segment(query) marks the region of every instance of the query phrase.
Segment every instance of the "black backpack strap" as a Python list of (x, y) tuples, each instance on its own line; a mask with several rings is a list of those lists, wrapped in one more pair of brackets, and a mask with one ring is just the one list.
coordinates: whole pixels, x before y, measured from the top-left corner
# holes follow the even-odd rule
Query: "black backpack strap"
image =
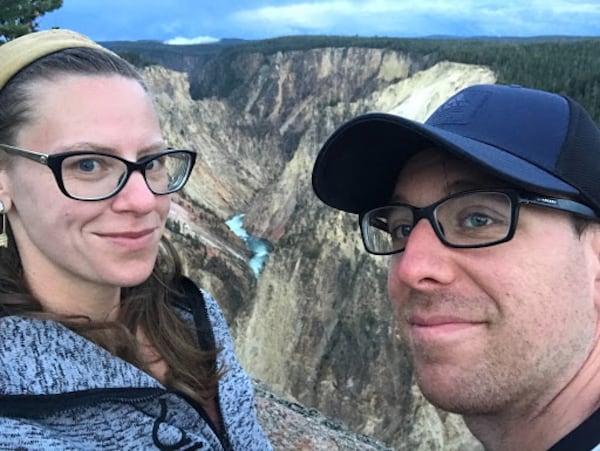
[(181, 294), (177, 300), (187, 307), (193, 315), (199, 345), (202, 350), (215, 350), (215, 340), (206, 305), (206, 301), (202, 292), (193, 281), (186, 277), (182, 277), (178, 288)]

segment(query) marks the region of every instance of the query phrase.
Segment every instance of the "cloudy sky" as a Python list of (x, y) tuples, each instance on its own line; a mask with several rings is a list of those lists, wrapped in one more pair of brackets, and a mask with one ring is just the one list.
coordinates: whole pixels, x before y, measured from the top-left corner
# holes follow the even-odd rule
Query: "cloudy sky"
[(175, 43), (204, 42), (226, 38), (261, 39), (286, 35), (313, 34), (375, 36), (420, 37), (436, 35), (464, 36), (525, 36), (558, 35), (600, 36), (600, 0), (323, 0), (63, 0), (63, 7), (42, 17), (39, 22), (40, 30), (55, 26), (74, 29), (98, 41), (151, 39)]

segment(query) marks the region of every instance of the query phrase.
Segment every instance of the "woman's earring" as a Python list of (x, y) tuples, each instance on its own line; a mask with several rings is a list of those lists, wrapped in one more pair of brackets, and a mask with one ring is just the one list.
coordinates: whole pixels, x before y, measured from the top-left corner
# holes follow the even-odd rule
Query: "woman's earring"
[(8, 246), (8, 237), (6, 231), (6, 220), (5, 207), (2, 201), (0, 201), (1, 228), (0, 229), (0, 247), (7, 248)]

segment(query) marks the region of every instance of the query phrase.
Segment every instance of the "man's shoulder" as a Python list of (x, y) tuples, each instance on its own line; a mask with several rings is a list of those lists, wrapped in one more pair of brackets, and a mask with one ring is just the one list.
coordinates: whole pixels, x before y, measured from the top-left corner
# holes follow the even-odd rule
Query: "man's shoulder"
[(548, 450), (551, 451), (570, 451), (574, 450), (589, 451), (600, 451), (600, 409), (598, 409), (589, 417), (575, 429)]

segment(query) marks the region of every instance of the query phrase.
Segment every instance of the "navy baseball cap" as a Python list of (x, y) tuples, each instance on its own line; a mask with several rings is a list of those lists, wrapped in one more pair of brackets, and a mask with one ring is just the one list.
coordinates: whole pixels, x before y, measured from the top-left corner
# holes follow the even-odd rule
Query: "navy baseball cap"
[(529, 189), (566, 195), (587, 204), (600, 216), (600, 129), (581, 105), (566, 96), (512, 85), (475, 85), (462, 90), (445, 102), (423, 124), (391, 114), (371, 113), (359, 116), (340, 126), (328, 139), (320, 150), (313, 169), (312, 180), (314, 191), (323, 202), (335, 208), (357, 214), (369, 209), (386, 204), (392, 195), (399, 172), (410, 157), (421, 150), (432, 147), (439, 148), (455, 156), (471, 162), (512, 184)]

